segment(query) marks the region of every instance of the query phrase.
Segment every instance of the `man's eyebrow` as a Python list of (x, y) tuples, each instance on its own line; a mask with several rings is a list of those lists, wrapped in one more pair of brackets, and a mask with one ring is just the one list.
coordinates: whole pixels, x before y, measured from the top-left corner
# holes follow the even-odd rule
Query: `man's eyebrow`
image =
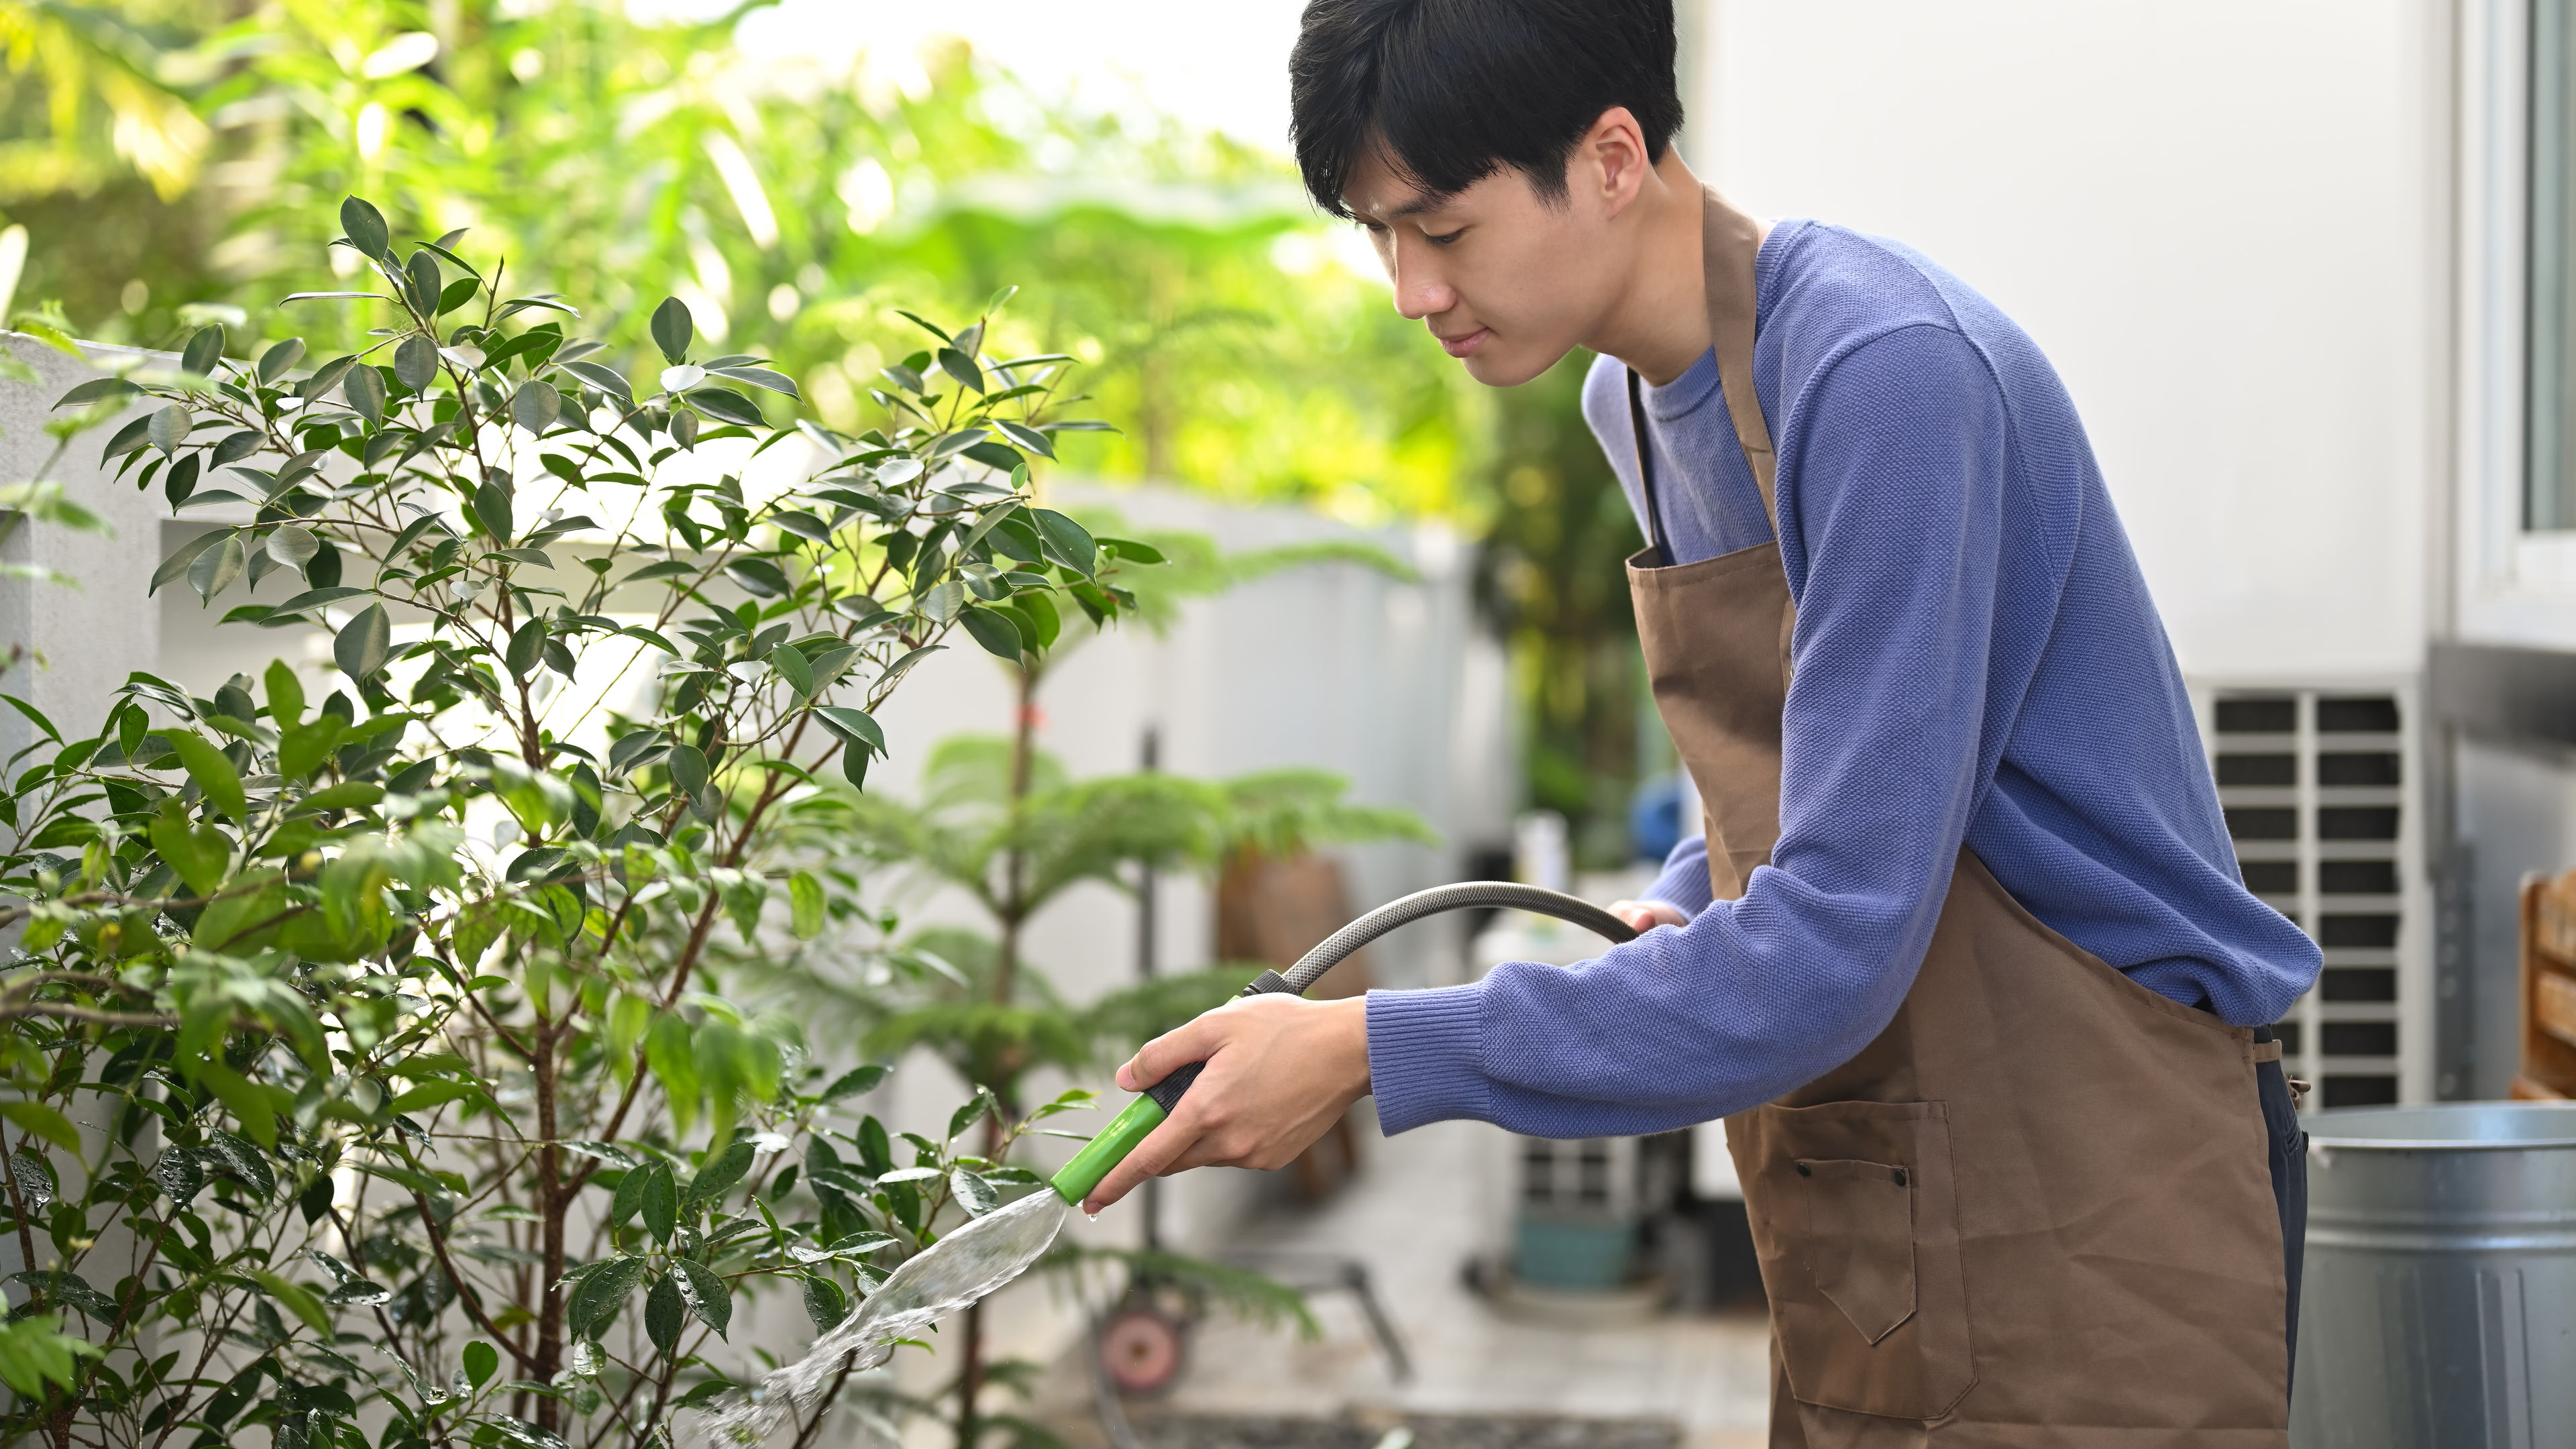
[(1354, 217), (1361, 220), (1392, 221), (1420, 215), (1439, 209), (1449, 199), (1425, 196), (1417, 193), (1413, 198), (1382, 213), (1373, 213), (1364, 208), (1353, 208)]

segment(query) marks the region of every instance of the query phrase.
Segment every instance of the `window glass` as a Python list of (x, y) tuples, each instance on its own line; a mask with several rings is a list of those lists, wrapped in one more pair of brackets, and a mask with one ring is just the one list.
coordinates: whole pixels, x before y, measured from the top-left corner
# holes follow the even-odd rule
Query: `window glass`
[(2533, 531), (2576, 530), (2576, 365), (2576, 245), (2576, 185), (2571, 185), (2570, 167), (2576, 164), (2576, 106), (2571, 106), (2571, 70), (2576, 70), (2576, 29), (2569, 13), (2576, 0), (2533, 0), (2531, 9), (2529, 327), (2528, 469), (2523, 526)]

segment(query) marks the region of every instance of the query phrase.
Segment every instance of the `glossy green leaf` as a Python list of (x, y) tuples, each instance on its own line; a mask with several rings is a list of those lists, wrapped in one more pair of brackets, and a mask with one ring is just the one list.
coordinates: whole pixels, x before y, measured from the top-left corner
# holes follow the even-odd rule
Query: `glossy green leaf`
[(818, 1273), (805, 1276), (802, 1283), (802, 1300), (818, 1335), (828, 1332), (846, 1319), (851, 1308), (847, 1296), (837, 1283)]
[(667, 1357), (675, 1353), (685, 1324), (687, 1305), (675, 1277), (666, 1274), (653, 1287), (647, 1296), (645, 1324), (648, 1337), (658, 1351)]
[(1009, 615), (994, 609), (977, 607), (965, 610), (957, 621), (986, 652), (1016, 664), (1029, 645), (1020, 627)]
[(226, 342), (226, 331), (221, 323), (205, 326), (191, 336), (182, 354), (181, 366), (185, 371), (203, 376), (212, 376), (221, 360)]
[(253, 1269), (251, 1275), (267, 1293), (317, 1334), (325, 1337), (326, 1341), (333, 1330), (331, 1316), (315, 1294), (308, 1289), (266, 1269)]
[(394, 371), (398, 382), (415, 393), (425, 392), (437, 373), (439, 360), (436, 343), (427, 335), (413, 334), (399, 344), (395, 350)]
[(647, 1264), (642, 1258), (620, 1255), (596, 1264), (572, 1289), (566, 1311), (567, 1326), (575, 1337), (597, 1340), (641, 1281)]
[(279, 527), (270, 534), (265, 545), (266, 551), (276, 562), (298, 571), (318, 553), (321, 542), (309, 528), (291, 524)]
[(186, 572), (191, 586), (205, 603), (209, 603), (242, 575), (247, 563), (247, 553), (239, 534), (226, 534), (195, 555)]
[(104, 399), (140, 395), (142, 390), (138, 385), (123, 377), (104, 377), (82, 382), (67, 390), (53, 405), (54, 409), (90, 404)]
[(5, 702), (45, 734), (50, 739), (57, 743), (62, 743), (62, 736), (47, 716), (33, 705), (15, 695), (0, 695), (0, 702)]
[(186, 441), (193, 426), (193, 418), (188, 409), (178, 404), (171, 404), (151, 414), (148, 433), (150, 445), (168, 456)]
[(757, 404), (740, 394), (719, 388), (700, 388), (688, 392), (685, 396), (689, 406), (720, 422), (748, 428), (758, 428), (765, 425), (765, 418)]
[(672, 1171), (667, 1164), (656, 1162), (641, 1171), (642, 1183), (638, 1199), (638, 1214), (647, 1230), (658, 1243), (669, 1243), (674, 1236), (680, 1199)]
[(733, 1143), (706, 1163), (692, 1180), (686, 1192), (687, 1201), (694, 1202), (715, 1199), (738, 1183), (747, 1173), (755, 1161), (756, 1151), (747, 1140)]
[(153, 846), (191, 892), (201, 897), (211, 894), (221, 885), (231, 863), (232, 847), (230, 839), (219, 829), (211, 825), (190, 825), (174, 804), (153, 819), (147, 831)]
[(77, 1156), (83, 1151), (78, 1131), (60, 1111), (44, 1103), (28, 1100), (0, 1101), (0, 1116), (16, 1126)]
[(344, 236), (362, 255), (372, 259), (385, 257), (390, 243), (389, 228), (380, 211), (367, 201), (351, 195), (341, 203), (339, 216)]
[(1088, 578), (1096, 565), (1097, 545), (1090, 533), (1069, 517), (1053, 510), (1040, 508), (1031, 510), (1047, 553), (1052, 560)]
[(178, 754), (181, 763), (211, 804), (231, 819), (244, 821), (248, 813), (244, 788), (237, 770), (219, 748), (194, 731), (170, 729), (155, 732)]
[(562, 396), (554, 386), (542, 380), (531, 379), (521, 383), (512, 395), (511, 412), (514, 422), (531, 433), (542, 434), (555, 423), (562, 411)]
[(732, 1287), (714, 1269), (688, 1259), (672, 1260), (671, 1267), (679, 1278), (691, 1312), (722, 1338), (726, 1335), (733, 1309)]
[[(326, 763), (342, 741), (345, 727), (336, 715), (323, 714), (310, 723), (290, 727), (282, 731), (278, 751), (279, 774), (287, 780), (302, 780)], [(312, 808), (319, 796), (311, 796), (301, 802), (302, 808)]]
[(341, 383), (342, 396), (351, 408), (370, 424), (381, 424), (385, 419), (388, 394), (382, 373), (373, 365), (359, 365), (351, 368)]
[(382, 604), (373, 604), (355, 616), (338, 632), (333, 645), (334, 659), (350, 678), (362, 684), (383, 670), (390, 653), (390, 621)]
[(946, 1134), (947, 1140), (953, 1142), (965, 1133), (974, 1123), (988, 1115), (998, 1111), (998, 1102), (990, 1088), (980, 1088), (969, 1101), (953, 1111)]
[(665, 763), (675, 785), (684, 793), (694, 795), (704, 790), (708, 784), (709, 769), (706, 757), (696, 746), (685, 744), (675, 744), (670, 747)]
[(810, 871), (798, 870), (791, 875), (789, 885), (791, 908), (791, 931), (798, 939), (811, 940), (820, 935), (826, 922), (827, 896), (824, 886)]
[(688, 1022), (676, 1013), (664, 1012), (657, 1015), (646, 1036), (646, 1059), (648, 1068), (664, 1088), (676, 1131), (685, 1132), (694, 1120), (703, 1095)]
[(684, 363), (694, 334), (693, 320), (687, 307), (676, 297), (666, 297), (654, 311), (650, 323), (652, 337), (668, 363), (675, 365)]
[(283, 660), (273, 660), (263, 672), (262, 681), (267, 697), (272, 724), (283, 730), (301, 723), (306, 707), (305, 695), (297, 671)]
[(499, 1367), (500, 1356), (494, 1345), (478, 1339), (467, 1342), (461, 1354), (462, 1366), (470, 1383), (479, 1389), (493, 1378)]
[(800, 397), (796, 384), (784, 374), (768, 368), (745, 366), (715, 366), (707, 369), (710, 375), (719, 376), (794, 398)]
[(784, 682), (801, 698), (810, 697), (814, 692), (815, 681), (808, 662), (804, 656), (791, 645), (781, 644), (771, 651), (765, 660)]
[(768, 559), (748, 558), (729, 563), (725, 568), (726, 575), (747, 592), (763, 598), (779, 598), (791, 592), (792, 585), (778, 565)]
[(953, 1197), (972, 1216), (981, 1216), (999, 1206), (999, 1196), (993, 1187), (978, 1175), (962, 1167), (952, 1170), (948, 1176)]
[(295, 366), (304, 354), (305, 346), (301, 338), (290, 338), (273, 345), (263, 353), (256, 366), (256, 378), (263, 384), (274, 383)]
[(505, 663), (512, 677), (527, 678), (536, 668), (549, 636), (547, 624), (541, 617), (525, 622), (510, 636), (505, 653)]
[(515, 534), (514, 505), (514, 491), (505, 478), (494, 477), (476, 488), (472, 500), (475, 514), (486, 531), (497, 543), (507, 546)]

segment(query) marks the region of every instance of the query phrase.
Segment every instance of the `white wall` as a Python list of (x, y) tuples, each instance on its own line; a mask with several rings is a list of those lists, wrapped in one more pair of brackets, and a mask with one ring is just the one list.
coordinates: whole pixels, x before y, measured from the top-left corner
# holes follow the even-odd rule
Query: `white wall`
[(1709, 41), (1684, 153), (1698, 171), (1757, 215), (1814, 217), (1899, 239), (1997, 301), (2048, 351), (2074, 395), (2187, 672), (2206, 678), (2330, 672), (2413, 672), (2422, 654), (2428, 501), (2446, 325), (2443, 26), (2425, 0), (2173, 0), (2160, 4), (2067, 4), (2060, 0), (1707, 0)]
[[(0, 554), (10, 564), (34, 564), (59, 571), (77, 582), (67, 585), (26, 578), (0, 579), (0, 649), (25, 644), (38, 656), (0, 675), (0, 689), (32, 702), (71, 740), (90, 736), (108, 712), (112, 693), (132, 671), (156, 669), (158, 662), (157, 612), (144, 602), (144, 591), (159, 560), (155, 519), (159, 497), (112, 484), (97, 462), (102, 448), (124, 419), (76, 438), (59, 459), (52, 459), (55, 440), (42, 432), (55, 398), (98, 371), (33, 339), (0, 333), (0, 348), (35, 368), (42, 380), (36, 388), (0, 383), (0, 485), (44, 476), (62, 484), (67, 497), (101, 515), (115, 531), (106, 537), (43, 524), (20, 524)], [(0, 709), (0, 759), (39, 736), (16, 711)]]

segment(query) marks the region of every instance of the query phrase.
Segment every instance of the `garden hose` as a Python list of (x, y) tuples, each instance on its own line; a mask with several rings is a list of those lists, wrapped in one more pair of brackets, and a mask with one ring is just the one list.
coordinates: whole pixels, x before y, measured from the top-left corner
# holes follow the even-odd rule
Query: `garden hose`
[[(1633, 939), (1639, 933), (1606, 909), (1572, 896), (1528, 885), (1505, 882), (1463, 882), (1416, 892), (1365, 914), (1318, 944), (1285, 973), (1266, 969), (1239, 994), (1246, 996), (1283, 992), (1302, 995), (1331, 968), (1373, 940), (1397, 928), (1445, 911), (1474, 908), (1513, 908), (1553, 917), (1582, 927), (1615, 943)], [(1205, 1065), (1195, 1061), (1178, 1068), (1135, 1098), (1052, 1179), (1052, 1187), (1065, 1202), (1078, 1206), (1096, 1185), (1174, 1111)]]

